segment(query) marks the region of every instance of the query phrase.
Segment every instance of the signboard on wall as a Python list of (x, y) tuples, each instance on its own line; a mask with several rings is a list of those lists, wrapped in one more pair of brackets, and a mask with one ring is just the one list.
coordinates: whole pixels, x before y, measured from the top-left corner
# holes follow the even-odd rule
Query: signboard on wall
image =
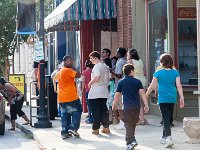
[(10, 74), (8, 77), (9, 82), (13, 84), (16, 88), (24, 94), (25, 92), (25, 74)]
[(178, 18), (184, 18), (182, 19), (186, 18), (184, 19), (188, 18), (189, 19), (196, 18), (196, 7), (178, 7)]
[(34, 58), (35, 56), (34, 61), (39, 62), (40, 60), (44, 60), (44, 55), (43, 46), (43, 42), (41, 41), (39, 41), (35, 43), (34, 48), (34, 54), (35, 54)]

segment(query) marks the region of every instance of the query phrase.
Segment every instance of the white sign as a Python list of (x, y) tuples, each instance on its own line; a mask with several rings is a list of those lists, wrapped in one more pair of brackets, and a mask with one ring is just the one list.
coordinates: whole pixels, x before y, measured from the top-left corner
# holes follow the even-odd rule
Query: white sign
[(35, 58), (34, 58), (36, 62), (39, 62), (40, 60), (44, 60), (44, 55), (43, 46), (43, 42), (41, 41), (37, 41), (39, 42), (36, 42), (34, 46)]

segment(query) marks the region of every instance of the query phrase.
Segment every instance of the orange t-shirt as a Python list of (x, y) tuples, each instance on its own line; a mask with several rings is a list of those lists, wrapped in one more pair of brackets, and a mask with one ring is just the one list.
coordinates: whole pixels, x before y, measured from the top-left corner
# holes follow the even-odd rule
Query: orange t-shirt
[(75, 82), (76, 71), (74, 71), (74, 70), (70, 68), (62, 67), (58, 73), (57, 77), (58, 79), (58, 102), (61, 103), (69, 102), (77, 100), (79, 98), (78, 96), (76, 87)]

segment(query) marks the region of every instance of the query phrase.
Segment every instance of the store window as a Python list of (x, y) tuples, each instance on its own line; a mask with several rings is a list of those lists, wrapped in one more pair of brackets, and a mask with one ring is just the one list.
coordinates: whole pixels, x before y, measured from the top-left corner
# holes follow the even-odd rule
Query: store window
[[(179, 8), (178, 15), (178, 52), (179, 70), (182, 84), (189, 85), (196, 85), (198, 84), (197, 63), (197, 29), (196, 12), (196, 8), (190, 8), (182, 7), (184, 8)], [(191, 13), (186, 13), (189, 12)]]
[(160, 64), (159, 62), (159, 58), (162, 53), (167, 52), (168, 52), (168, 28), (167, 5), (167, 1), (165, 0), (155, 0), (153, 1), (149, 1), (148, 4), (148, 8), (149, 12), (148, 17), (149, 23), (148, 21), (149, 39), (149, 50), (150, 74), (150, 80), (151, 80), (155, 71)]

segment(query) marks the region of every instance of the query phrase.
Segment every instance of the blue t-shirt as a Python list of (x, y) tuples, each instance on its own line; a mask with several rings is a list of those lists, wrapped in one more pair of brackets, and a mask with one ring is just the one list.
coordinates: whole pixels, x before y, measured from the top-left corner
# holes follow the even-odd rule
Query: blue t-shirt
[(153, 76), (158, 79), (158, 103), (176, 103), (177, 99), (177, 93), (176, 82), (176, 78), (180, 76), (178, 71), (174, 69), (166, 70), (168, 69), (162, 69), (156, 72), (155, 72)]
[(123, 108), (124, 110), (129, 109), (140, 109), (140, 100), (139, 89), (143, 89), (143, 87), (141, 81), (137, 79), (132, 76), (125, 76), (124, 78), (119, 81), (117, 85), (116, 92), (118, 92), (122, 93), (123, 101), (124, 108), (123, 106)]

